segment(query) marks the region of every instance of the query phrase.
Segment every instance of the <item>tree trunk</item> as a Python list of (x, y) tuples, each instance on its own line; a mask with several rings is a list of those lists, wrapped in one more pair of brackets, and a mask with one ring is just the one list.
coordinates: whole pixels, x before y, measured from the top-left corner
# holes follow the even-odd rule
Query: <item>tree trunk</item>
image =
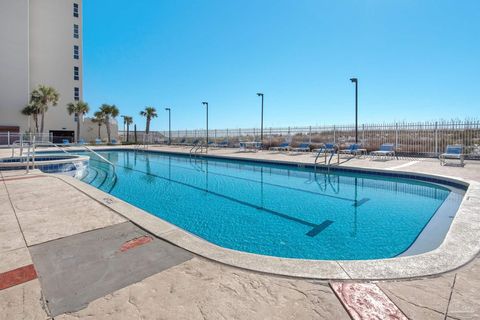
[(127, 133), (126, 142), (129, 142), (129, 124), (127, 124)]
[(150, 124), (150, 119), (151, 118), (147, 117), (146, 122), (146, 132), (147, 136), (149, 134)]
[(110, 120), (109, 116), (106, 116), (105, 121), (107, 132), (107, 137), (108, 143), (111, 143), (111, 136), (110, 127), (110, 123), (109, 119)]
[(98, 139), (101, 140), (101, 123), (99, 123), (98, 126)]
[(35, 124), (35, 133), (38, 133), (39, 131), (38, 115), (39, 114), (34, 113), (36, 114), (33, 114), (33, 116)]
[(77, 136), (76, 143), (79, 143), (80, 137), (80, 114), (78, 113), (76, 114), (77, 120)]
[(45, 113), (43, 110), (41, 113), (41, 126), (40, 133), (42, 133), (43, 135), (44, 129), (44, 123)]

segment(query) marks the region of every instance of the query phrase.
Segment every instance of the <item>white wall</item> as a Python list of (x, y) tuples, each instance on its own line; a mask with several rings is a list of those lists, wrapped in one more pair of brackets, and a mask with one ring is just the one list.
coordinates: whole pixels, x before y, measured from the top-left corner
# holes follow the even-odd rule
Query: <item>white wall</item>
[[(82, 55), (79, 60), (73, 59), (73, 48), (75, 44), (82, 48), (82, 20), (81, 9), (79, 19), (73, 16), (73, 0), (30, 0), (30, 86), (32, 90), (40, 84), (54, 87), (60, 94), (60, 100), (58, 105), (49, 109), (45, 119), (45, 131), (52, 130), (75, 130), (76, 126), (73, 115), (68, 115), (66, 105), (74, 100), (74, 87), (80, 87), (80, 100), (82, 96), (82, 75), (80, 71), (80, 81), (75, 81), (73, 77), (73, 65), (81, 67)], [(73, 24), (78, 24), (80, 28), (80, 39), (73, 38)], [(79, 4), (81, 8), (81, 1), (75, 0)]]
[[(54, 87), (60, 94), (60, 100), (58, 105), (50, 108), (46, 114), (45, 123), (45, 134), (52, 130), (77, 130), (73, 115), (69, 116), (66, 107), (68, 103), (74, 101), (74, 87), (79, 87), (81, 101), (83, 96), (83, 70), (82, 65), (83, 55), (82, 0), (0, 0), (0, 126), (20, 126), (21, 131), (28, 131), (28, 117), (21, 114), (21, 110), (27, 105), (31, 91), (40, 84)], [(88, 120), (82, 123), (81, 136), (88, 141), (94, 140), (97, 136), (97, 125)], [(80, 49), (80, 60), (73, 59), (73, 45), (78, 45)], [(118, 139), (118, 127), (115, 122), (112, 126), (112, 138)], [(73, 3), (79, 3), (79, 18), (73, 16)], [(79, 39), (73, 37), (73, 24), (79, 25)], [(80, 80), (74, 80), (74, 66), (79, 66)], [(105, 125), (102, 129), (102, 139), (106, 139)]]
[(29, 31), (28, 26), (28, 0), (0, 0), (0, 41), (1, 45), (0, 54), (0, 126), (20, 126), (22, 131), (27, 129), (27, 117), (22, 115), (20, 111), (27, 105), (29, 96), (29, 66), (28, 35)]
[[(92, 122), (91, 118), (86, 118), (81, 124), (81, 136), (87, 143), (94, 142), (98, 135), (98, 123)], [(115, 139), (119, 142), (118, 126), (117, 121), (113, 120), (111, 122), (111, 139)], [(107, 142), (107, 135), (106, 126), (102, 123), (100, 134), (102, 141)]]

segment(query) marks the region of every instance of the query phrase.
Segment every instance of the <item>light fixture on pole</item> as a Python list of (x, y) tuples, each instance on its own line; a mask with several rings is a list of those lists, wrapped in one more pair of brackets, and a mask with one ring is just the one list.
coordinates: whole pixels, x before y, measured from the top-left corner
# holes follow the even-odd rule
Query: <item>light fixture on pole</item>
[(208, 152), (208, 146), (209, 142), (208, 137), (209, 139), (208, 124), (208, 102), (201, 102), (203, 103), (201, 104), (206, 106), (206, 152)]
[(355, 84), (355, 142), (358, 143), (358, 79), (356, 78), (351, 78), (350, 81)]
[(257, 93), (257, 96), (261, 97), (261, 137), (260, 142), (263, 143), (263, 121), (264, 105), (264, 94), (262, 93)]
[[(124, 121), (123, 122), (123, 138), (125, 142), (126, 140), (126, 117), (128, 116), (122, 115), (120, 116), (122, 117)], [(77, 121), (79, 121), (78, 119)]]
[(166, 111), (168, 111), (169, 117), (169, 130), (168, 143), (170, 146), (171, 142), (171, 108), (165, 108)]

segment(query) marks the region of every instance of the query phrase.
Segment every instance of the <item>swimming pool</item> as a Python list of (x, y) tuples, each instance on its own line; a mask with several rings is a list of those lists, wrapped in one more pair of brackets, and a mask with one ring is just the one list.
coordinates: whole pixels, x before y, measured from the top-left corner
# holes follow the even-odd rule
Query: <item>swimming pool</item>
[[(463, 190), (433, 182), (385, 175), (333, 170), (314, 173), (312, 169), (287, 165), (229, 160), (214, 158), (194, 158), (173, 154), (119, 150), (98, 152), (116, 165), (116, 180), (109, 165), (91, 158), (88, 174), (82, 180), (212, 243), (230, 249), (271, 256), (305, 259), (350, 260), (391, 258), (409, 251), (427, 229), (436, 234), (435, 241), (427, 235), (432, 249), (440, 244), (463, 197)], [(443, 222), (435, 219), (441, 210)], [(429, 228), (432, 222), (436, 223), (435, 228)]]

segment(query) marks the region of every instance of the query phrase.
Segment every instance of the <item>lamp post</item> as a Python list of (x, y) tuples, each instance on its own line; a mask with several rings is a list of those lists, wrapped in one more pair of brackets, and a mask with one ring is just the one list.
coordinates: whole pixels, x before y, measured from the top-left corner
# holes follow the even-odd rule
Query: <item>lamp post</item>
[(264, 104), (264, 94), (262, 93), (257, 93), (257, 96), (261, 97), (261, 137), (260, 142), (263, 143), (263, 120)]
[(126, 141), (126, 131), (125, 133), (126, 125), (126, 117), (128, 116), (122, 115), (120, 116), (122, 117), (124, 121), (123, 122), (123, 131), (124, 141)]
[(356, 78), (351, 78), (350, 81), (355, 84), (355, 142), (358, 143), (358, 79)]
[(169, 108), (165, 108), (166, 111), (168, 111), (169, 119), (169, 130), (168, 143), (170, 146), (171, 142), (171, 109)]
[(208, 152), (208, 135), (209, 137), (208, 132), (208, 102), (201, 102), (203, 103), (201, 104), (206, 106), (206, 152)]

